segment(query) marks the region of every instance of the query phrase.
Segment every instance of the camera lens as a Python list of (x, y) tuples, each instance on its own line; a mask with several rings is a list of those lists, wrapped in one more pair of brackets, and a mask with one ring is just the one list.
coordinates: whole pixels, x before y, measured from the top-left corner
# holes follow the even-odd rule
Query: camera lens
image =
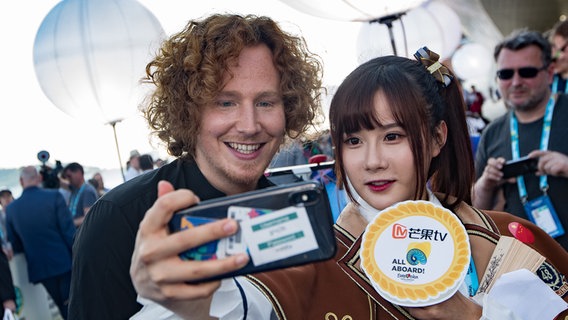
[(50, 156), (49, 152), (44, 150), (43, 150), (39, 152), (38, 152), (37, 156), (38, 160), (44, 163), (48, 161)]

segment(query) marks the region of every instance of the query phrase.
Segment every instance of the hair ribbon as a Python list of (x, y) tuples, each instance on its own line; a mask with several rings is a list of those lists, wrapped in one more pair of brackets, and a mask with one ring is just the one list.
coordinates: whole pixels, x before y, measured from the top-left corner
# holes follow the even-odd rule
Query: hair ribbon
[(430, 50), (426, 47), (421, 47), (413, 56), (426, 67), (426, 68), (436, 79), (440, 83), (445, 87), (449, 86), (453, 78), (453, 77), (447, 67), (446, 67), (438, 61), (440, 57), (438, 54)]

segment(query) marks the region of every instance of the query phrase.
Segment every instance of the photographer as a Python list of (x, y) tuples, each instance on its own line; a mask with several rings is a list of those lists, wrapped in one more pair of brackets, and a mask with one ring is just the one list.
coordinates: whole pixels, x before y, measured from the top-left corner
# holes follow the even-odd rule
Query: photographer
[(49, 152), (43, 150), (38, 153), (37, 158), (42, 164), (40, 171), (42, 178), (42, 187), (50, 189), (56, 189), (60, 188), (60, 180), (58, 176), (59, 172), (63, 169), (61, 162), (58, 160), (56, 160), (56, 165), (54, 169), (46, 164), (50, 157)]
[(68, 205), (71, 193), (68, 182), (60, 178), (59, 175), (63, 168), (61, 161), (57, 160), (56, 161), (55, 169), (50, 166), (46, 164), (50, 157), (50, 155), (48, 151), (43, 150), (37, 153), (37, 158), (42, 164), (39, 171), (42, 179), (42, 187), (48, 189), (58, 189), (64, 198), (65, 201)]

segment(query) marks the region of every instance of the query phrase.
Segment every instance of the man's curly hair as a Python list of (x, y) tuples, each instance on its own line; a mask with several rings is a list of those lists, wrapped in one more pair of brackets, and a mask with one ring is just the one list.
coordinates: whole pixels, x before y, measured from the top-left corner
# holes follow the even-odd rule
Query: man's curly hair
[(223, 80), (232, 62), (236, 61), (243, 48), (265, 43), (272, 52), (274, 64), (280, 75), (280, 86), (285, 110), (286, 124), (286, 133), (288, 137), (295, 138), (305, 133), (307, 129), (316, 125), (321, 115), (320, 96), (322, 92), (321, 81), (322, 67), (318, 57), (309, 51), (303, 38), (294, 36), (285, 32), (271, 19), (267, 17), (248, 15), (244, 16), (215, 14), (201, 21), (190, 21), (183, 31), (173, 35), (163, 43), (157, 55), (146, 67), (146, 78), (142, 81), (154, 84), (156, 88), (149, 98), (149, 102), (144, 114), (152, 131), (166, 144), (169, 154), (183, 158), (193, 158), (199, 129), (201, 108), (215, 99), (225, 84)]

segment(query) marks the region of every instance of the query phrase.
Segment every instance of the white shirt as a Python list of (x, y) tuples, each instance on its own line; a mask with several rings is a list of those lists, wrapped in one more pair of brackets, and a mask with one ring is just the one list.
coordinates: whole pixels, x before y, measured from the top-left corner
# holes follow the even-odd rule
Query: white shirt
[(140, 175), (141, 172), (138, 170), (132, 167), (129, 167), (125, 174), (125, 181), (127, 181), (139, 175)]

